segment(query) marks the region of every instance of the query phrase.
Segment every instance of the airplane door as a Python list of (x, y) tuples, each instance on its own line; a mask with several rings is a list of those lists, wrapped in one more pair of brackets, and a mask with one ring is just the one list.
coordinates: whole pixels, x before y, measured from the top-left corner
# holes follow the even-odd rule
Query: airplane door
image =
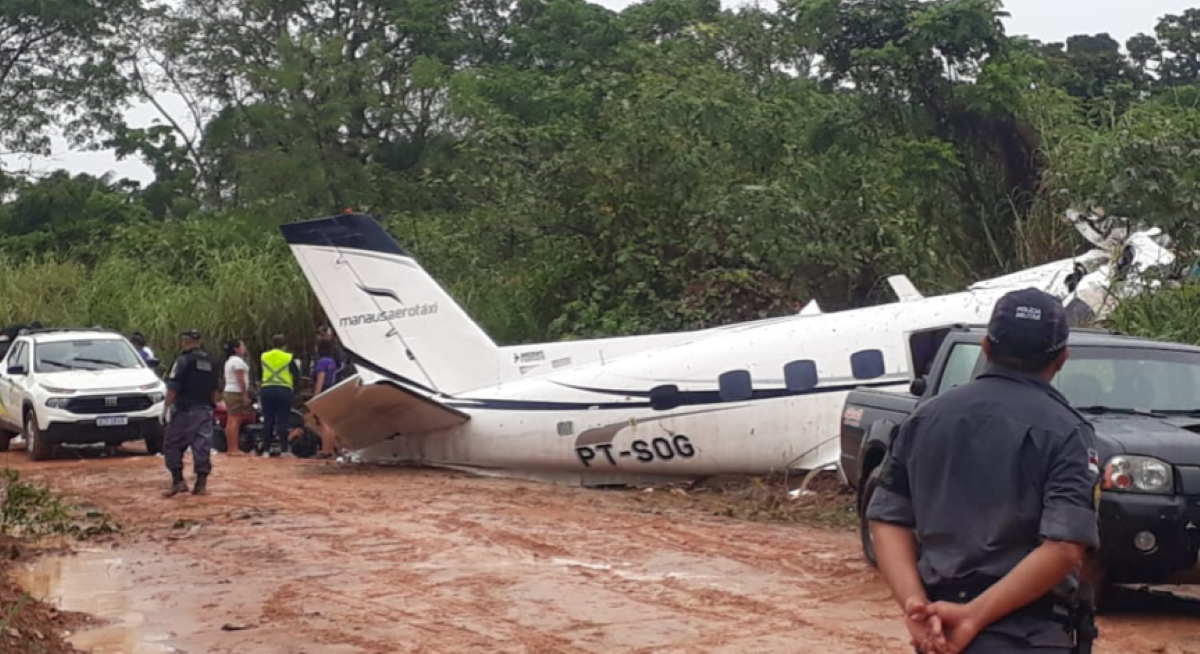
[(928, 375), (936, 358), (943, 341), (950, 334), (950, 328), (945, 327), (935, 329), (911, 332), (908, 339), (911, 377), (915, 379)]

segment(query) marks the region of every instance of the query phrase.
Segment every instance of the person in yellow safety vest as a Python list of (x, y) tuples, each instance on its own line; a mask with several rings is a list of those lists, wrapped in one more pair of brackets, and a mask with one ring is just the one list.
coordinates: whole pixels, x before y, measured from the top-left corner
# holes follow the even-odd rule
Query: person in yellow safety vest
[(287, 436), (290, 414), (294, 399), (295, 383), (300, 377), (300, 371), (293, 355), (285, 350), (286, 338), (281, 334), (277, 334), (272, 337), (273, 349), (263, 353), (260, 360), (262, 374), (260, 384), (260, 400), (263, 419), (263, 457), (271, 456), (271, 446), (275, 436), (280, 440), (279, 454), (285, 454), (288, 450), (288, 441)]

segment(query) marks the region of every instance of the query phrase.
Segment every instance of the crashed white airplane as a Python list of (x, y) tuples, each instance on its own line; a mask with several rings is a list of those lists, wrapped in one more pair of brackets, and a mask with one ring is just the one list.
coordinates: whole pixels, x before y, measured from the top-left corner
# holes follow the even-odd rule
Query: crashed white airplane
[[(813, 303), (796, 315), (692, 332), (506, 347), (499, 347), (371, 216), (349, 213), (281, 226), (284, 236), (359, 373), (309, 401), (309, 407), (362, 460), (418, 464), (589, 486), (649, 483), (722, 474), (824, 469), (838, 461), (838, 425), (846, 393), (858, 386), (905, 390), (915, 363), (929, 359), (947, 325), (986, 322), (996, 299), (1009, 290), (1035, 285), (1057, 295), (1078, 315), (1102, 314), (1111, 304), (1095, 290), (1108, 288), (1112, 253), (1102, 250), (976, 284), (964, 292), (925, 298), (901, 275), (889, 280), (900, 302), (826, 314)], [(1165, 265), (1170, 254), (1154, 238), (1129, 238), (1121, 262), (1125, 269)], [(1112, 246), (1094, 231), (1098, 218), (1072, 215), (1068, 219), (1100, 246)]]

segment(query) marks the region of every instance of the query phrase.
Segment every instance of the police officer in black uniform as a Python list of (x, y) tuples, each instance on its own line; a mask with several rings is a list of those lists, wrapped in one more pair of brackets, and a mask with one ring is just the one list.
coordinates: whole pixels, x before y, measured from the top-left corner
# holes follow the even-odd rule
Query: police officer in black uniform
[(1008, 293), (996, 303), (982, 346), (988, 365), (976, 379), (924, 403), (899, 428), (867, 514), (881, 572), (904, 611), (906, 622), (918, 651), (981, 654), (1089, 652), (1094, 630), (1087, 605), (1081, 606), (1077, 570), (1086, 551), (1099, 547), (1095, 494), (1099, 473), (1092, 426), (1049, 383), (1068, 359), (1068, 319), (1060, 301), (1034, 288)]
[(193, 494), (206, 495), (206, 482), (211, 469), (211, 457), (213, 418), (219, 384), (219, 367), (205, 350), (201, 349), (201, 334), (195, 329), (181, 333), (181, 352), (167, 378), (168, 391), (163, 417), (166, 427), (163, 449), (166, 466), (172, 477), (172, 486), (164, 495), (169, 498), (188, 489), (183, 476), (183, 452), (191, 446), (196, 479)]

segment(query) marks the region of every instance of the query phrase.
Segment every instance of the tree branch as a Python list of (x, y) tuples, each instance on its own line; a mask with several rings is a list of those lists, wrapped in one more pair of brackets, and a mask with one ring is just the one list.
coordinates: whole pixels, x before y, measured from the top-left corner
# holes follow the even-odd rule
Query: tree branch
[(161, 116), (167, 120), (184, 141), (187, 150), (199, 172), (207, 178), (207, 171), (205, 165), (198, 152), (193, 139), (189, 137), (176, 120), (165, 109), (149, 89), (138, 65), (135, 59), (133, 66), (134, 78), (139, 88), (140, 95), (154, 106)]

